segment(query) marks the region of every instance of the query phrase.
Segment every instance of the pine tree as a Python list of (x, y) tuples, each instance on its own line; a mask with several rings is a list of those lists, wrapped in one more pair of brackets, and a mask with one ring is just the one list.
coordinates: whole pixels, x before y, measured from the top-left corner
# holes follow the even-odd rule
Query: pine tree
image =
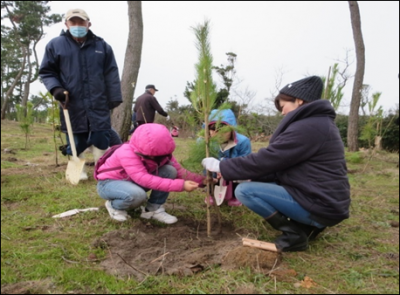
[[(204, 118), (205, 130), (204, 137), (206, 153), (206, 157), (210, 157), (210, 140), (208, 126), (208, 117), (216, 102), (217, 95), (216, 86), (212, 79), (213, 60), (209, 40), (209, 22), (207, 19), (202, 25), (198, 25), (193, 28), (197, 41), (196, 46), (199, 53), (199, 60), (195, 67), (196, 69), (196, 78), (194, 82), (194, 91), (192, 91), (190, 98), (194, 108), (200, 118)], [(212, 176), (211, 172), (207, 171), (207, 178), (208, 180), (206, 193), (211, 195), (213, 199), (213, 189)], [(210, 238), (211, 232), (211, 227), (210, 204), (208, 200), (207, 209), (207, 233)], [(219, 226), (219, 231), (221, 231), (221, 215), (214, 198), (214, 206), (218, 214)]]

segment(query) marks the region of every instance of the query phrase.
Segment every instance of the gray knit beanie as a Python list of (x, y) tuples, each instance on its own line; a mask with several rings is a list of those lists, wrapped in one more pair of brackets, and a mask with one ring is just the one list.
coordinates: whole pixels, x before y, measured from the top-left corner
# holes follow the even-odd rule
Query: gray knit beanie
[(316, 76), (312, 76), (305, 78), (289, 84), (280, 90), (280, 93), (285, 94), (289, 96), (301, 99), (308, 102), (314, 101), (320, 99), (322, 94), (323, 88), (323, 83), (320, 77)]

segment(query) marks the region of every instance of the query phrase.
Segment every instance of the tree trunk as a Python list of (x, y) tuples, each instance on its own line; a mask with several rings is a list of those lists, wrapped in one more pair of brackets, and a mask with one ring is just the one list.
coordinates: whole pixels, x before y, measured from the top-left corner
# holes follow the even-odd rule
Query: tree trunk
[(374, 150), (379, 151), (383, 150), (382, 149), (382, 138), (381, 136), (377, 136), (375, 137)]
[[(38, 79), (39, 75), (38, 76), (39, 70), (39, 63), (36, 50), (36, 45), (40, 40), (44, 34), (40, 34), (37, 38), (37, 40), (33, 40), (33, 44), (32, 49), (28, 46), (27, 49), (28, 54), (31, 50), (32, 51), (34, 56), (35, 60), (32, 64), (30, 55), (29, 53), (27, 57), (28, 59), (27, 65), (28, 69), (28, 74), (26, 78), (27, 79), (24, 86), (24, 90), (22, 102), (22, 106), (27, 107), (27, 103), (29, 100), (30, 89), (30, 85)], [(43, 31), (43, 29), (41, 26), (41, 31)]]
[[(24, 83), (24, 89), (22, 97), (21, 105), (25, 108), (25, 117), (26, 115), (27, 103), (29, 98), (30, 86), (30, 82), (32, 74), (32, 66), (30, 58), (30, 54), (27, 54), (27, 63), (28, 71), (27, 75), (26, 80)], [(27, 47), (26, 51), (29, 52), (29, 47)]]
[(117, 108), (113, 110), (112, 117), (112, 125), (116, 131), (120, 134), (122, 141), (126, 141), (128, 139), (131, 122), (133, 98), (141, 62), (141, 57), (143, 38), (143, 29), (142, 8), (141, 1), (127, 1), (128, 5), (129, 27), (128, 42), (126, 50), (121, 85), (123, 99), (123, 103)]
[(361, 99), (361, 94), (363, 86), (363, 80), (365, 68), (365, 48), (362, 35), (361, 26), (361, 20), (360, 13), (357, 1), (348, 1), (350, 10), (352, 27), (356, 53), (356, 70), (354, 83), (353, 87), (348, 126), (347, 138), (348, 150), (352, 152), (358, 151), (358, 133), (359, 111)]

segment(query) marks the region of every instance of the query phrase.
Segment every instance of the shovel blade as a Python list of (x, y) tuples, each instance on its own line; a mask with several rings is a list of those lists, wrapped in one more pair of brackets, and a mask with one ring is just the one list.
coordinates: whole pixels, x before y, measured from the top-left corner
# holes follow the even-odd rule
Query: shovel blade
[(217, 185), (214, 188), (214, 195), (216, 202), (217, 206), (220, 206), (223, 202), (225, 198), (226, 192), (228, 187), (227, 186)]
[(66, 178), (71, 184), (76, 185), (78, 184), (80, 180), (81, 174), (83, 171), (85, 164), (85, 159), (73, 158), (72, 159), (68, 161), (66, 172)]

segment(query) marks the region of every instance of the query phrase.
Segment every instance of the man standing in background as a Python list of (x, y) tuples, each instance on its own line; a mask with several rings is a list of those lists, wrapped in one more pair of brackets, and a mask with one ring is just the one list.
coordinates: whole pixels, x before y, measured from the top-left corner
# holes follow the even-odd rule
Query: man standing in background
[(136, 121), (138, 126), (147, 123), (153, 123), (155, 118), (155, 114), (156, 110), (161, 116), (168, 117), (168, 113), (164, 111), (158, 102), (154, 95), (157, 90), (154, 85), (147, 85), (145, 89), (145, 93), (138, 97), (135, 104), (134, 111), (136, 114)]

